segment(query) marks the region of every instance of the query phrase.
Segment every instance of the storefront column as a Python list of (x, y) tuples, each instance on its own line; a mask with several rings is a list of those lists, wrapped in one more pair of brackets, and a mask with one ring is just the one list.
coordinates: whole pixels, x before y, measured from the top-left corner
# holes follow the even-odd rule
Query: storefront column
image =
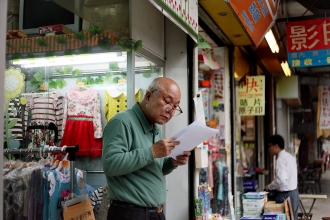
[[(0, 52), (1, 50), (0, 57), (0, 70), (1, 68), (0, 81), (0, 91), (4, 91), (4, 80), (5, 60), (5, 56), (6, 46), (5, 42), (6, 38), (7, 10), (7, 0), (1, 0), (0, 3)], [(3, 190), (0, 190), (0, 219), (3, 219)], [(0, 179), (0, 189), (3, 189), (3, 177), (1, 174)], [(0, 94), (0, 103), (4, 103), (4, 97), (3, 92), (1, 96)], [(3, 143), (3, 132), (0, 132), (0, 143)], [(4, 121), (4, 117), (0, 117), (0, 124), (2, 124), (3, 126)], [(0, 160), (0, 164), (3, 164), (3, 158), (1, 155)], [(1, 146), (0, 150), (0, 154), (3, 155), (3, 149)], [(1, 110), (4, 111), (4, 109)]]

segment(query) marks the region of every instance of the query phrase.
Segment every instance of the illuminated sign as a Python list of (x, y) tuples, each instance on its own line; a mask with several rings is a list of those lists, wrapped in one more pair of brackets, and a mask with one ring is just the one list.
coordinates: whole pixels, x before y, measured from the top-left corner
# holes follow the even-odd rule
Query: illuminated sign
[(320, 19), (293, 22), (289, 22), (286, 27), (287, 44), (288, 58), (289, 65), (294, 68), (318, 66), (330, 65), (330, 18), (326, 18)]

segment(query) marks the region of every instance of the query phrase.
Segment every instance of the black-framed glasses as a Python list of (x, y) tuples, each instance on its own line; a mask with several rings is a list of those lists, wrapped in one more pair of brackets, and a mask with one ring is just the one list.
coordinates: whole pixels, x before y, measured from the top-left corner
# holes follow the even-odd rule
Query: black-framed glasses
[[(175, 107), (175, 106), (170, 103), (168, 103), (163, 95), (162, 96), (163, 100), (165, 103), (164, 108), (166, 113), (170, 113), (173, 116), (177, 116), (183, 113), (183, 112), (180, 106), (179, 105)], [(153, 93), (158, 90), (153, 90), (155, 91), (150, 91)]]

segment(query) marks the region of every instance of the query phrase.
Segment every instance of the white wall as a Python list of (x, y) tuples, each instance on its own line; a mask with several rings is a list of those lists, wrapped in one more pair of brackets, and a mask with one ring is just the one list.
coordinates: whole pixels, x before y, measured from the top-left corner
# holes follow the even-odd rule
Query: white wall
[[(170, 137), (180, 130), (188, 125), (188, 111), (192, 111), (194, 109), (188, 110), (188, 84), (187, 51), (187, 36), (183, 31), (166, 18), (165, 26), (166, 58), (164, 76), (173, 79), (179, 84), (181, 91), (181, 101), (180, 105), (183, 111), (183, 114), (173, 119), (165, 125), (164, 133), (164, 137)], [(184, 220), (189, 218), (188, 174), (188, 166), (187, 165), (178, 168), (166, 177), (167, 194), (167, 198), (165, 206), (165, 214), (167, 219), (174, 220)]]
[[(4, 80), (5, 60), (5, 56), (6, 46), (5, 42), (6, 36), (7, 13), (7, 0), (0, 0), (0, 52), (1, 50), (0, 57), (0, 70), (1, 74), (0, 75), (0, 87), (0, 95), (0, 103), (4, 103), (4, 97), (3, 93), (4, 89)], [(0, 219), (3, 219), (3, 177), (4, 176), (0, 175)], [(2, 116), (0, 118), (0, 124), (3, 125), (4, 121), (3, 122), (4, 118), (3, 116), (4, 108), (0, 111), (2, 112)], [(0, 132), (0, 143), (3, 143), (3, 132)], [(0, 147), (0, 155), (3, 155), (3, 147)], [(0, 156), (0, 164), (3, 164), (3, 156)]]
[(147, 0), (141, 0), (137, 1), (130, 1), (131, 7), (131, 33), (132, 39), (137, 40), (143, 40), (143, 47), (151, 51), (159, 57), (164, 58), (165, 54), (164, 49), (164, 17), (162, 13), (156, 8)]

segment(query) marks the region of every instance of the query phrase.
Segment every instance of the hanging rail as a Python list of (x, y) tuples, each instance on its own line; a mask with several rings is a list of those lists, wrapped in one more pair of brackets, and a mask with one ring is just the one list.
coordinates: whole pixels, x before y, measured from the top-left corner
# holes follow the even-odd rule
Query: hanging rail
[(77, 144), (74, 146), (58, 147), (54, 147), (50, 146), (50, 147), (38, 148), (34, 148), (14, 149), (4, 149), (3, 153), (6, 154), (20, 154), (39, 153), (61, 153), (65, 152), (69, 154), (70, 168), (70, 174), (71, 172), (70, 179), (70, 190), (71, 188), (70, 198), (74, 198), (75, 197), (74, 190), (74, 184), (75, 164), (75, 153), (79, 151), (79, 145)]

